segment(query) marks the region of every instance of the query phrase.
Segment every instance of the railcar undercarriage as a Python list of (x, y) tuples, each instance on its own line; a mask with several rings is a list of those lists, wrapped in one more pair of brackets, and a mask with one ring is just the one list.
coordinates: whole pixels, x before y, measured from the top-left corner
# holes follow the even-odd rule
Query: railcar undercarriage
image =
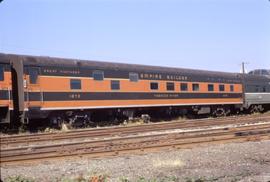
[[(35, 130), (38, 128), (53, 128), (60, 129), (63, 124), (70, 126), (68, 127), (78, 128), (104, 126), (117, 125), (122, 124), (127, 121), (134, 121), (153, 122), (183, 118), (190, 118), (194, 119), (198, 118), (217, 117), (222, 117), (239, 114), (262, 113), (270, 110), (270, 106), (267, 104), (263, 105), (251, 105), (248, 109), (244, 109), (241, 105), (219, 105), (197, 106), (175, 107), (160, 107), (138, 108), (105, 109), (87, 110), (66, 110), (52, 111), (48, 111), (38, 116), (43, 116), (43, 118), (27, 118), (27, 123), (26, 121), (17, 127), (22, 127), (26, 129)], [(9, 123), (5, 123), (1, 122), (1, 125), (6, 127), (1, 127), (2, 131), (7, 130), (7, 126), (14, 130), (14, 126), (10, 126)], [(26, 117), (30, 114), (26, 112), (25, 115)], [(8, 117), (12, 117), (12, 115)]]

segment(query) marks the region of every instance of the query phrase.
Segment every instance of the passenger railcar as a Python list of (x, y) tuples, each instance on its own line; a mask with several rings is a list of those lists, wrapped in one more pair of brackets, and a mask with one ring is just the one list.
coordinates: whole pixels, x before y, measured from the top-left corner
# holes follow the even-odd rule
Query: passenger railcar
[[(157, 111), (175, 112), (184, 114), (189, 113), (201, 114), (212, 113), (216, 115), (224, 115), (230, 112), (242, 109), (258, 103), (243, 100), (250, 97), (244, 90), (250, 91), (252, 79), (261, 79), (260, 83), (265, 84), (270, 80), (260, 76), (250, 75), (244, 78), (242, 74), (174, 68), (114, 63), (45, 57), (0, 54), (0, 61), (1, 65), (5, 65), (7, 71), (14, 70), (10, 72), (5, 72), (5, 78), (12, 81), (6, 81), (4, 82), (11, 85), (12, 91), (11, 98), (1, 93), (1, 103), (11, 111), (13, 103), (15, 112), (13, 112), (12, 117), (22, 121), (38, 118), (50, 118), (52, 123), (58, 123), (65, 121), (72, 123), (80, 122), (85, 123), (90, 122), (93, 115), (102, 111), (102, 115), (124, 115), (131, 117), (135, 114), (147, 112), (152, 110)], [(0, 89), (4, 89), (4, 84), (1, 83)], [(269, 96), (268, 86), (266, 92)], [(268, 100), (265, 104), (269, 104)], [(4, 118), (4, 114), (0, 117)]]
[(265, 110), (265, 109), (269, 109), (270, 99), (270, 78), (268, 74), (264, 76), (257, 75), (251, 74), (245, 74), (244, 77), (244, 88), (245, 86), (244, 93), (245, 101), (244, 106), (245, 108), (249, 108), (252, 112), (261, 112)]

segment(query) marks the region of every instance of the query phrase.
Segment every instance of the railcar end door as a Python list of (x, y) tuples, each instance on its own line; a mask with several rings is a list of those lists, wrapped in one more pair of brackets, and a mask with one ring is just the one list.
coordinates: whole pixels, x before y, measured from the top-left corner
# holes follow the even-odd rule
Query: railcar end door
[(25, 79), (26, 83), (25, 84), (26, 90), (27, 96), (26, 94), (27, 99), (27, 103), (29, 108), (33, 108), (34, 107), (39, 108), (41, 107), (43, 95), (42, 94), (40, 84), (40, 68), (38, 67), (27, 67), (26, 72)]

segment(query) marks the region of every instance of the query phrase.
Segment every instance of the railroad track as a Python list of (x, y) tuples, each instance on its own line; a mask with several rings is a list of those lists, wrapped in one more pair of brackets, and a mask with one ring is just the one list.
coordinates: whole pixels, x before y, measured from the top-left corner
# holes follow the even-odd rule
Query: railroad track
[(46, 133), (32, 134), (17, 135), (5, 136), (1, 137), (1, 150), (10, 147), (14, 147), (36, 145), (52, 143), (58, 143), (66, 141), (73, 141), (81, 139), (98, 139), (112, 137), (121, 137), (129, 135), (141, 133), (161, 131), (176, 129), (209, 127), (233, 124), (234, 125), (245, 124), (250, 123), (265, 122), (270, 121), (270, 114), (265, 114), (263, 115), (253, 115), (237, 117), (213, 118), (190, 120), (177, 121), (171, 122), (155, 123), (139, 125), (131, 126), (111, 127), (92, 129), (85, 129), (73, 130), (65, 132)]
[(241, 142), (249, 140), (257, 140), (270, 139), (270, 122), (265, 123), (256, 123), (248, 125), (214, 128), (216, 129), (205, 129), (185, 131), (169, 133), (155, 134), (135, 136), (127, 136), (118, 138), (106, 139), (102, 139), (95, 141), (91, 141), (67, 143), (26, 147), (22, 147), (3, 149), (1, 151), (0, 161), (3, 164), (26, 161), (55, 159), (67, 157), (81, 157), (85, 156), (90, 157), (100, 157), (123, 154), (129, 153), (128, 154), (140, 152), (151, 152), (163, 149), (174, 148), (182, 148), (191, 147), (204, 144), (213, 143), (236, 142)]

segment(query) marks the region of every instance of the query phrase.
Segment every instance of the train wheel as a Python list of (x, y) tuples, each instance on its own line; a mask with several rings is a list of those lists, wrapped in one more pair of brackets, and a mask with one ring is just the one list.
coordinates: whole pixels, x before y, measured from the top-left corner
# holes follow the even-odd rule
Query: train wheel
[(52, 127), (55, 127), (59, 129), (63, 126), (62, 125), (64, 122), (62, 118), (63, 117), (58, 116), (54, 116), (50, 118), (50, 123)]
[(214, 117), (219, 117), (226, 116), (226, 112), (224, 108), (220, 107), (219, 108), (215, 108), (215, 109), (212, 114)]
[(249, 110), (250, 112), (250, 113), (254, 114), (255, 113), (262, 113), (264, 111), (264, 107), (261, 105), (252, 105)]

